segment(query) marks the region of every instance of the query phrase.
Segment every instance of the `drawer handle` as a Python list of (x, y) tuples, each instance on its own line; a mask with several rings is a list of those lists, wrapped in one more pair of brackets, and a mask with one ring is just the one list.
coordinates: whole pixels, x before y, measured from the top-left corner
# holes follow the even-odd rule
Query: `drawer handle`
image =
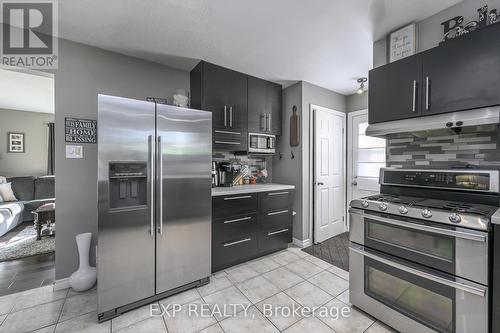
[(222, 141), (213, 141), (217, 144), (222, 144), (235, 145), (239, 145), (242, 143), (238, 142), (234, 142)]
[(268, 235), (269, 236), (282, 233), (286, 232), (290, 229), (284, 229), (282, 230), (273, 232), (269, 232)]
[(243, 217), (245, 218), (241, 218), (230, 220), (224, 221), (224, 224), (227, 224), (241, 221), (248, 220), (252, 219), (252, 217)]
[(224, 134), (240, 135), (242, 134), (240, 132), (226, 131), (219, 130), (215, 130), (214, 132)]
[(234, 245), (246, 242), (251, 240), (250, 236), (249, 238), (247, 238), (237, 241), (229, 243), (225, 243), (223, 246), (225, 247)]
[(249, 195), (247, 196), (231, 197), (224, 198), (224, 200), (231, 200), (246, 199), (251, 198), (253, 197)]
[(289, 192), (276, 192), (272, 193), (268, 193), (268, 196), (283, 195), (289, 194)]
[(283, 210), (281, 211), (273, 212), (266, 214), (269, 216), (275, 215), (288, 213), (290, 211), (288, 210)]

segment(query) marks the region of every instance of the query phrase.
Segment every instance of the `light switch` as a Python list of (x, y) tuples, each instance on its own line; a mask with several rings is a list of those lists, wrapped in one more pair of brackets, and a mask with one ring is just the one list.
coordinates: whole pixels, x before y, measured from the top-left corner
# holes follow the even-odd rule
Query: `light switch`
[(66, 145), (66, 158), (71, 159), (82, 159), (83, 157), (83, 146), (77, 145)]

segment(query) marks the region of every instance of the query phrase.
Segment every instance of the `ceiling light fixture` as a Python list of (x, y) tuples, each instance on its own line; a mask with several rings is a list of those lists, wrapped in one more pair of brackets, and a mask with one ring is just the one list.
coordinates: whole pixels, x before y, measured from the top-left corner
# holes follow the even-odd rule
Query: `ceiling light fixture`
[(366, 90), (365, 86), (365, 82), (367, 82), (367, 78), (365, 77), (361, 77), (363, 78), (358, 78), (357, 81), (359, 84), (360, 82), (360, 86), (357, 91), (357, 94), (361, 94)]

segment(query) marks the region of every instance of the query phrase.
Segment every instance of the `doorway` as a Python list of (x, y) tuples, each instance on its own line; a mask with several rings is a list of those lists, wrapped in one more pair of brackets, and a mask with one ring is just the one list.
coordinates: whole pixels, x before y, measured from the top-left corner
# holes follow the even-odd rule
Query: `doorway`
[[(380, 192), (379, 177), (379, 169), (385, 167), (386, 157), (386, 140), (384, 139), (366, 136), (365, 132), (368, 125), (368, 110), (360, 110), (348, 114), (348, 146), (347, 179), (347, 207), (351, 200), (376, 194)], [(349, 228), (349, 218), (347, 221), (347, 231)]]
[(55, 184), (54, 151), (55, 147), (54, 78), (53, 74), (21, 68), (5, 67), (0, 70), (0, 90), (4, 92), (0, 98), (0, 296), (53, 284), (55, 279)]
[(314, 182), (313, 199), (314, 243), (320, 243), (330, 238), (345, 232), (346, 228), (345, 224), (346, 208), (345, 184), (346, 180), (345, 173), (345, 146), (346, 138), (345, 134), (346, 114), (341, 112), (318, 106), (313, 106), (313, 175)]

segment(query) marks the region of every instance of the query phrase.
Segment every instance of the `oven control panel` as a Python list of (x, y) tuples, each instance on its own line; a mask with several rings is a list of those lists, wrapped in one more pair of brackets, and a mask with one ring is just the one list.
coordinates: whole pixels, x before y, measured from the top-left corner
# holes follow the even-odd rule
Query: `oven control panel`
[(391, 169), (387, 168), (381, 170), (380, 184), (385, 185), (390, 185), (447, 189), (488, 192), (498, 192), (499, 184), (498, 171), (474, 170), (421, 170), (399, 169)]

